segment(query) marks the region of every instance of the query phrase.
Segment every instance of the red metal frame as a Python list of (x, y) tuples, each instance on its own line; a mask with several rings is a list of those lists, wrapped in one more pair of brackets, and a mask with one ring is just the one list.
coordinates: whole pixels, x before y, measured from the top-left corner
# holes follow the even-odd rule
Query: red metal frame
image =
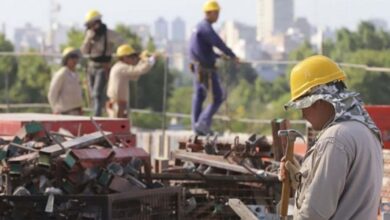
[(385, 149), (390, 149), (390, 105), (374, 105), (370, 106), (365, 106), (365, 107), (373, 120), (381, 131)]
[[(0, 137), (5, 138), (15, 136), (18, 131), (26, 124), (33, 121), (41, 123), (48, 131), (58, 131), (61, 127), (69, 131), (74, 135), (83, 135), (98, 131), (95, 126), (94, 126), (89, 117), (83, 116), (77, 116), (55, 115), (49, 114), (27, 113), (6, 113), (4, 114), (0, 114)], [(135, 137), (131, 132), (131, 125), (128, 119), (116, 119), (96, 117), (95, 120), (103, 130), (112, 132), (117, 137), (123, 140), (130, 146), (136, 146)]]

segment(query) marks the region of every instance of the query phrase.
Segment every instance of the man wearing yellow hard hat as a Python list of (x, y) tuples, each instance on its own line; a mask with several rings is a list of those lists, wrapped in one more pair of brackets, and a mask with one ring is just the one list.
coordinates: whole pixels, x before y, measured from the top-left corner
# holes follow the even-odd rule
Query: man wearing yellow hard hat
[[(238, 59), (231, 49), (226, 46), (225, 44), (214, 30), (212, 26), (219, 18), (220, 6), (217, 1), (212, 0), (204, 2), (203, 10), (206, 17), (197, 25), (192, 34), (190, 42), (189, 51), (191, 62), (191, 68), (194, 74), (194, 92), (192, 104), (192, 127), (195, 132), (200, 135), (206, 135), (212, 133), (211, 129), (212, 117), (218, 110), (224, 100), (224, 94), (217, 71), (216, 65), (216, 60), (220, 56), (214, 52), (214, 47), (216, 47), (226, 55), (237, 62), (239, 61)], [(203, 109), (203, 103), (206, 99), (208, 90), (211, 90), (213, 97), (212, 103), (207, 107)]]
[(82, 114), (82, 108), (83, 102), (82, 93), (82, 89), (78, 73), (76, 72), (76, 68), (80, 55), (79, 50), (72, 47), (68, 47), (63, 50), (62, 57), (62, 66), (54, 75), (51, 81), (49, 89), (48, 96), (49, 103), (52, 109), (53, 113), (57, 114), (80, 115)]
[(144, 55), (145, 53), (141, 55), (133, 49), (130, 45), (125, 44), (118, 47), (116, 54), (118, 60), (115, 64), (111, 69), (109, 77), (107, 93), (109, 100), (107, 103), (106, 108), (109, 117), (118, 118), (127, 118), (128, 116), (129, 88), (129, 80), (138, 80), (140, 76), (146, 73), (155, 65), (156, 59), (154, 55), (148, 56)]
[(296, 189), (294, 215), (294, 219), (316, 219), (320, 220), (331, 219), (337, 220), (354, 219), (364, 220), (377, 219), (377, 212), (380, 200), (383, 172), (382, 142), (380, 132), (364, 108), (358, 93), (348, 91), (345, 84), (346, 76), (336, 63), (327, 57), (317, 55), (305, 59), (294, 67), (290, 76), (291, 100), (285, 105), (285, 109), (300, 109), (303, 116), (319, 133), (314, 144), (305, 155), (302, 166), (296, 161), (288, 161), (282, 160), (281, 166), (280, 179), (290, 178), (292, 185)]
[(85, 25), (87, 30), (85, 36), (83, 43), (81, 47), (81, 51), (85, 56), (89, 58), (88, 69), (89, 83), (92, 94), (94, 115), (97, 116), (101, 116), (105, 101), (105, 92), (106, 84), (109, 72), (112, 55), (120, 44), (124, 43), (124, 40), (115, 32), (107, 28), (107, 27), (101, 20), (102, 16), (97, 10), (90, 10), (85, 17)]

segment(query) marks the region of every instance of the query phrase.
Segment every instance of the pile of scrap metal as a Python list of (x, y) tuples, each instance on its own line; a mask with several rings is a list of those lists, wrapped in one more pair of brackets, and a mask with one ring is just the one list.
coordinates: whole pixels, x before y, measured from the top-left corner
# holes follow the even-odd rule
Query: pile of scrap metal
[(167, 168), (160, 173), (153, 173), (152, 177), (156, 179), (160, 179), (173, 185), (180, 185), (186, 189), (186, 199), (187, 203), (184, 210), (188, 219), (239, 219), (234, 211), (228, 204), (229, 199), (234, 198), (239, 199), (246, 204), (255, 204), (266, 212), (275, 213), (275, 201), (278, 201), (280, 197), (280, 186), (276, 173), (280, 163), (273, 160), (272, 148), (265, 136), (253, 135), (243, 143), (240, 143), (238, 136), (234, 139), (234, 143), (227, 143), (222, 141), (218, 141), (218, 137), (202, 139), (198, 137), (194, 137), (187, 141), (179, 143), (179, 150), (172, 153), (172, 157), (175, 158), (175, 166)]
[[(46, 196), (47, 200), (43, 207), (39, 206), (41, 212), (55, 216), (60, 213), (55, 211), (65, 204), (58, 204), (55, 200), (56, 195), (97, 195), (117, 193), (135, 192), (141, 189), (156, 188), (163, 186), (157, 182), (153, 183), (150, 177), (151, 173), (150, 156), (143, 149), (127, 146), (126, 143), (117, 142), (112, 133), (100, 130), (96, 132), (78, 137), (73, 136), (65, 131), (55, 132), (49, 131), (39, 123), (32, 122), (25, 125), (12, 141), (0, 140), (1, 177), (0, 182), (0, 219), (32, 219), (32, 216), (26, 216), (27, 210), (18, 210), (16, 203), (5, 198), (29, 196)], [(34, 203), (30, 209), (37, 209), (38, 205)], [(101, 219), (95, 216), (85, 219)], [(53, 218), (56, 219), (69, 219), (69, 215), (67, 218)], [(83, 213), (77, 213), (77, 217)]]

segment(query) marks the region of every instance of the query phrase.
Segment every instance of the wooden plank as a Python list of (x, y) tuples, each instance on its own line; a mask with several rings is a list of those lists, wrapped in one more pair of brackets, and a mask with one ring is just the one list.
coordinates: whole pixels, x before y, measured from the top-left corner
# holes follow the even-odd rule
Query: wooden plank
[(244, 220), (258, 220), (258, 218), (251, 212), (247, 206), (238, 199), (229, 199), (228, 202), (228, 204), (239, 217)]
[(246, 168), (240, 165), (234, 164), (229, 163), (226, 159), (223, 158), (223, 156), (212, 155), (208, 155), (204, 153), (195, 153), (187, 152), (180, 150), (176, 150), (172, 155), (174, 158), (192, 162), (202, 164), (213, 167), (232, 171), (247, 174), (253, 174), (255, 173), (260, 175), (271, 176), (277, 177), (277, 175), (273, 173), (267, 172), (263, 170), (260, 170), (252, 168)]

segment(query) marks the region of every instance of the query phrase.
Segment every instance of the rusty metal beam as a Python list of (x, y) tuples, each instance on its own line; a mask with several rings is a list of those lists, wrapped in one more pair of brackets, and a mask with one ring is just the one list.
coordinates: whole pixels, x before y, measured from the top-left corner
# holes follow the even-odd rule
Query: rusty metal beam
[(64, 160), (65, 164), (67, 168), (72, 169), (76, 164), (80, 164), (83, 168), (90, 168), (98, 166), (103, 166), (107, 163), (109, 158), (113, 156), (115, 154), (112, 149), (102, 148), (104, 149), (72, 149), (67, 155)]
[(32, 148), (28, 147), (15, 143), (10, 143), (10, 145), (18, 148), (21, 149), (28, 151), (34, 152), (38, 152), (39, 150)]
[(140, 189), (137, 186), (130, 183), (128, 179), (124, 178), (119, 176), (113, 175), (108, 186), (109, 189), (115, 192), (123, 192), (136, 191)]
[(198, 173), (153, 173), (152, 175), (152, 179), (163, 180), (183, 180), (206, 181), (213, 181), (236, 182), (246, 182), (269, 183), (280, 183), (278, 179), (275, 177), (256, 177), (252, 175), (228, 175), (212, 174), (208, 174), (202, 175)]
[(32, 153), (26, 154), (19, 156), (11, 158), (7, 162), (10, 169), (10, 174), (13, 175), (20, 175), (23, 171), (23, 167), (25, 164), (38, 158), (38, 152), (34, 152)]
[[(94, 144), (105, 141), (105, 136), (110, 136), (113, 134), (110, 132), (104, 132), (104, 134), (101, 134), (101, 132), (95, 132), (90, 134), (75, 138), (75, 139), (64, 142), (60, 144), (63, 145), (64, 149), (68, 149), (77, 148), (77, 149), (87, 147), (93, 144)], [(63, 148), (57, 144), (44, 148), (39, 151), (39, 164), (42, 165), (49, 166), (50, 164), (51, 158), (61, 155), (63, 152)]]
[(113, 159), (117, 162), (118, 162), (122, 163), (131, 161), (133, 158), (137, 158), (145, 160), (150, 160), (150, 156), (144, 149), (135, 147), (130, 147), (132, 148), (116, 148), (112, 150), (115, 152), (115, 158)]
[(195, 153), (187, 152), (180, 150), (175, 151), (171, 154), (174, 158), (201, 164), (217, 168), (245, 174), (251, 174), (255, 173), (260, 175), (263, 176), (270, 176), (277, 177), (277, 175), (273, 173), (267, 172), (263, 170), (261, 170), (250, 168), (249, 169), (244, 167), (240, 165), (230, 163), (225, 159), (221, 156), (213, 155), (209, 155), (202, 153)]

